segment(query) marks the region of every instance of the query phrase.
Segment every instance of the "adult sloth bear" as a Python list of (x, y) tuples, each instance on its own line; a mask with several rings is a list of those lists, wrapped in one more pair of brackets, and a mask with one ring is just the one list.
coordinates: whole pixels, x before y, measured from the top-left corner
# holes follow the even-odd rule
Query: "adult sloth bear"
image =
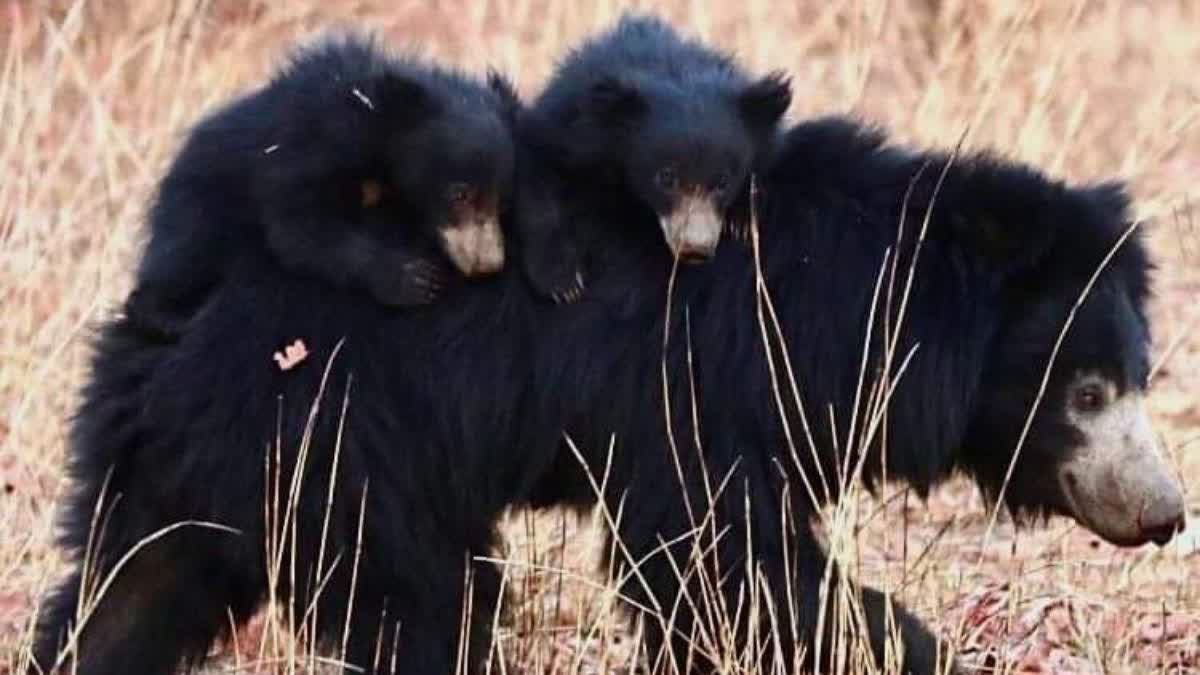
[[(1118, 545), (1167, 540), (1183, 521), (1182, 495), (1160, 453), (1140, 400), (1147, 375), (1147, 256), (1136, 235), (1124, 242), (1076, 308), (1093, 272), (1126, 230), (1126, 200), (1116, 186), (1070, 188), (1022, 167), (975, 156), (945, 167), (946, 158), (886, 148), (877, 135), (837, 119), (800, 124), (787, 134), (774, 167), (760, 182), (761, 273), (773, 300), (760, 328), (756, 267), (745, 246), (722, 245), (710, 265), (680, 269), (667, 310), (672, 261), (655, 228), (637, 222), (609, 233), (613, 261), (579, 303), (559, 308), (537, 301), (516, 270), (452, 293), (422, 316), (397, 315), (367, 300), (285, 272), (259, 251), (244, 250), (176, 345), (155, 344), (122, 318), (105, 326), (73, 435), (71, 472), (80, 489), (66, 505), (66, 546), (87, 556), (51, 598), (37, 638), (37, 661), (73, 665), (84, 675), (125, 672), (161, 673), (202, 660), (212, 639), (271, 597), (293, 601), (296, 627), (367, 671), (445, 674), (463, 653), (472, 666), (485, 656), (501, 579), (497, 568), (468, 558), (493, 548), (497, 514), (512, 504), (592, 503), (598, 485), (620, 536), (624, 593), (646, 611), (651, 657), (676, 655), (679, 667), (704, 671), (729, 638), (751, 665), (829, 667), (830, 616), (821, 619), (827, 561), (809, 524), (817, 502), (837, 498), (838, 474), (861, 458), (866, 480), (905, 479), (921, 492), (960, 470), (1019, 513), (1067, 514)], [(866, 379), (903, 370), (873, 442), (856, 442), (876, 419), (855, 418), (865, 345)], [(932, 673), (937, 643), (914, 617), (896, 609), (905, 673)], [(891, 250), (899, 251), (895, 288), (905, 289), (909, 262), (915, 270), (902, 321), (897, 310), (869, 320), (879, 272)], [(873, 657), (887, 657), (887, 609), (879, 591), (860, 591)], [(296, 337), (306, 341), (311, 357), (286, 371), (275, 366), (270, 353)], [(1006, 489), (1001, 491), (1029, 406), (1045, 390)], [(1075, 317), (1044, 384), (1041, 375), (1071, 310)], [(884, 326), (900, 332), (894, 359), (886, 359)], [(324, 381), (320, 407), (311, 417), (309, 403)], [(923, 244), (915, 244), (926, 211), (931, 213)], [(580, 450), (564, 448), (564, 430)]]

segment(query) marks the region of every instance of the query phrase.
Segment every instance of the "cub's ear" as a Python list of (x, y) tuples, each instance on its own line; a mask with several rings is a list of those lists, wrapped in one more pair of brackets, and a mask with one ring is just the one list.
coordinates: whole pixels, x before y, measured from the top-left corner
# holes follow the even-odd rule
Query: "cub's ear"
[(787, 110), (790, 105), (792, 96), (790, 81), (787, 75), (781, 71), (775, 71), (749, 85), (737, 95), (737, 104), (743, 117), (750, 125), (757, 127), (769, 127), (775, 125)]
[(1089, 186), (1082, 192), (1095, 217), (1103, 218), (1112, 222), (1122, 223), (1123, 227), (1128, 227), (1132, 220), (1132, 202), (1127, 185), (1122, 181), (1113, 179), (1100, 182)]
[(509, 78), (498, 70), (489, 68), (487, 75), (487, 85), (500, 99), (504, 115), (511, 122), (515, 121), (522, 107), (520, 99), (515, 87)]
[(630, 124), (639, 118), (648, 108), (646, 99), (635, 83), (615, 76), (609, 76), (603, 78), (591, 86), (588, 93), (586, 108), (588, 114), (606, 125), (619, 126)]
[(376, 113), (386, 115), (390, 122), (408, 126), (413, 126), (425, 122), (436, 114), (439, 109), (438, 101), (427, 85), (405, 74), (399, 73), (387, 73), (381, 77), (373, 95), (380, 100), (362, 99), (367, 95), (361, 90), (351, 90), (350, 94), (356, 103)]

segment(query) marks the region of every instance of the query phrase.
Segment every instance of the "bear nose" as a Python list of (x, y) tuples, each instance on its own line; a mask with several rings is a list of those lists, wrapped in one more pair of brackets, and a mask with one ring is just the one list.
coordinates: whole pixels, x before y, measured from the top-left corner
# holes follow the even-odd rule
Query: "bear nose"
[(681, 250), (679, 255), (680, 261), (686, 264), (696, 264), (703, 263), (711, 259), (714, 253), (712, 249), (696, 248), (690, 248)]
[(1152, 498), (1144, 505), (1138, 520), (1138, 526), (1144, 539), (1155, 542), (1159, 546), (1167, 544), (1179, 531), (1183, 530), (1186, 524), (1186, 513), (1181, 495), (1170, 494)]

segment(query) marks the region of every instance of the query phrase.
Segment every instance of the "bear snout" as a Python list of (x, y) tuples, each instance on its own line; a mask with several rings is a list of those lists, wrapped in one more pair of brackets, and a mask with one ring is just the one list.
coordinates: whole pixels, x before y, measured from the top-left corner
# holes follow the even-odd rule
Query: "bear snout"
[(723, 221), (711, 199), (701, 194), (684, 196), (668, 214), (659, 218), (663, 233), (672, 252), (682, 263), (697, 263), (709, 260), (715, 253), (723, 227)]
[(1176, 489), (1151, 495), (1144, 504), (1138, 522), (1143, 540), (1152, 541), (1161, 547), (1166, 544), (1186, 526), (1186, 511), (1182, 493)]
[(458, 224), (441, 229), (441, 236), (443, 249), (454, 265), (463, 275), (469, 277), (493, 274), (503, 268), (505, 257), (504, 239), (498, 222), (494, 217), (473, 219), (464, 224)]
[(1060, 469), (1059, 482), (1071, 515), (1085, 527), (1117, 546), (1138, 546), (1152, 541), (1160, 545), (1167, 543), (1185, 525), (1186, 511), (1183, 492), (1159, 445), (1141, 396), (1127, 395), (1115, 401), (1099, 414), (1088, 417), (1074, 417), (1071, 422), (1082, 434), (1084, 441)]

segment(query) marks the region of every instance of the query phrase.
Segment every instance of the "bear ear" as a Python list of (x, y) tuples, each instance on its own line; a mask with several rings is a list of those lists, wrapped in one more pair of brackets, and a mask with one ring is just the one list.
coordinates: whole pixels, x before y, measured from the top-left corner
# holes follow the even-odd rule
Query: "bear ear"
[(615, 76), (607, 76), (593, 84), (588, 91), (587, 110), (591, 116), (607, 125), (614, 126), (627, 125), (642, 115), (647, 110), (647, 103), (643, 94), (635, 83)]
[(515, 120), (521, 108), (521, 101), (514, 85), (508, 77), (496, 69), (489, 68), (487, 74), (487, 85), (500, 99), (504, 115), (511, 121)]
[(950, 216), (950, 222), (955, 238), (975, 263), (977, 268), (1000, 280), (1008, 279), (1034, 268), (1040, 264), (1051, 249), (1057, 235), (1056, 226), (1041, 221), (1033, 214), (1019, 222), (985, 213), (968, 214), (956, 213)]
[(1121, 239), (1130, 225), (1128, 193), (1121, 182), (1109, 182), (1083, 187), (1070, 187), (1043, 179), (1039, 174), (1009, 170), (975, 176), (978, 180), (960, 187), (969, 191), (956, 190), (958, 197), (950, 200), (949, 224), (955, 241), (977, 268), (1000, 280), (1010, 279), (1033, 270), (1046, 268), (1049, 263), (1060, 264), (1060, 260), (1050, 260), (1054, 248), (1071, 250), (1070, 264), (1097, 265)]
[(1121, 223), (1124, 227), (1128, 227), (1131, 220), (1132, 201), (1127, 186), (1123, 181), (1113, 179), (1094, 184), (1085, 189), (1084, 193), (1091, 208), (1098, 215), (1108, 220)]
[(754, 127), (769, 127), (775, 125), (787, 110), (790, 105), (792, 96), (790, 81), (787, 75), (781, 71), (775, 71), (749, 85), (738, 94), (737, 103), (743, 117)]

